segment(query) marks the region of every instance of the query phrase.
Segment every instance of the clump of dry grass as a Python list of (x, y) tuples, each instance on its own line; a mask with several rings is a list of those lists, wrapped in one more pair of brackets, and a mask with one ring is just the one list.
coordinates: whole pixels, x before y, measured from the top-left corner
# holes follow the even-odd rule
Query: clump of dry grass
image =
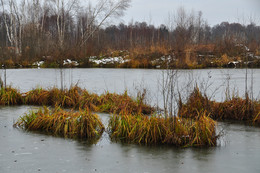
[(82, 94), (83, 90), (77, 86), (74, 86), (69, 89), (61, 90), (57, 88), (52, 88), (48, 91), (49, 93), (48, 97), (49, 103), (48, 105), (52, 105), (53, 106), (57, 105), (63, 107), (75, 108), (78, 107), (81, 97), (81, 92)]
[(98, 139), (102, 134), (104, 130), (104, 126), (99, 118), (97, 114), (92, 114), (88, 109), (82, 110), (78, 112), (62, 110), (60, 107), (55, 107), (55, 109), (51, 110), (45, 107), (43, 109), (41, 108), (36, 111), (32, 111), (29, 113), (21, 117), (14, 125), (27, 130), (34, 131), (40, 131), (64, 137), (72, 138), (87, 139)]
[(20, 93), (18, 90), (10, 87), (4, 88), (2, 87), (0, 90), (0, 105), (19, 105), (23, 103), (21, 94)]
[(244, 99), (237, 97), (238, 98), (233, 98), (230, 100), (225, 101), (221, 103), (216, 103), (213, 105), (213, 109), (212, 116), (214, 119), (225, 120), (234, 120), (245, 121), (252, 120), (253, 117), (255, 113), (254, 108), (253, 102), (249, 99), (248, 98)]
[(48, 90), (45, 90), (41, 88), (35, 89), (32, 90), (24, 94), (24, 102), (25, 104), (40, 105), (49, 105), (53, 106), (58, 105), (64, 107), (77, 107), (79, 103), (79, 101), (81, 97), (82, 89), (77, 86), (75, 86), (67, 90), (63, 90), (63, 91), (55, 87)]
[(106, 93), (99, 96), (93, 93), (90, 93), (86, 90), (82, 89), (77, 86), (75, 86), (67, 90), (61, 90), (57, 88), (52, 88), (48, 90), (39, 89), (35, 89), (24, 94), (24, 104), (41, 105), (58, 106), (70, 108), (83, 108), (81, 109), (87, 108), (93, 111), (99, 112), (114, 113), (119, 113), (123, 111), (132, 114), (136, 114), (141, 113), (146, 114), (150, 114), (154, 112), (154, 108), (144, 103), (144, 99), (142, 98), (134, 99), (129, 96), (126, 91), (124, 94), (119, 94), (106, 92)]
[(233, 120), (240, 121), (255, 125), (260, 125), (260, 102), (258, 101), (254, 101), (250, 99), (247, 97), (245, 98), (235, 97), (230, 100), (227, 100), (223, 102), (219, 103), (215, 103), (213, 106), (212, 118), (216, 119), (217, 120)]
[(254, 101), (250, 99), (247, 96), (246, 98), (234, 97), (231, 99), (221, 102), (210, 101), (207, 97), (207, 96), (202, 95), (198, 88), (195, 88), (194, 90), (189, 97), (187, 103), (183, 104), (179, 104), (181, 105), (179, 111), (179, 116), (192, 118), (196, 118), (197, 114), (197, 112), (201, 112), (206, 111), (210, 113), (210, 117), (216, 120), (233, 120), (247, 122), (256, 124), (260, 124), (260, 105), (259, 101)]
[(140, 115), (132, 116), (134, 115), (114, 115), (110, 118), (109, 125), (109, 131), (111, 139), (119, 140), (124, 142), (150, 145), (159, 144), (166, 144), (170, 145), (186, 147), (197, 146), (215, 146), (218, 137), (215, 130), (216, 122), (207, 116), (205, 112), (202, 114), (197, 116), (197, 119), (187, 119), (179, 117), (168, 118), (164, 118), (159, 116), (151, 116), (151, 117)]
[(96, 112), (100, 111), (98, 107), (99, 104), (100, 106), (100, 98), (97, 94), (91, 93), (86, 90), (83, 90), (80, 101), (79, 102), (79, 107), (83, 108), (87, 108), (91, 110)]
[(100, 101), (98, 106), (100, 111), (102, 112), (113, 113), (117, 113), (124, 112), (130, 114), (152, 114), (153, 111), (154, 113), (154, 108), (150, 106), (143, 103), (145, 101), (141, 100), (135, 100), (130, 97), (126, 91), (124, 94), (120, 95), (115, 93), (111, 93), (107, 92), (107, 93), (101, 95), (100, 97)]
[(34, 89), (24, 94), (25, 98), (24, 96), (24, 102), (25, 104), (36, 105), (49, 105), (49, 91), (45, 90), (41, 88), (38, 88)]
[(214, 103), (214, 102), (209, 100), (207, 96), (202, 94), (199, 89), (198, 87), (195, 87), (193, 91), (189, 96), (187, 101), (185, 104), (181, 102), (179, 108), (178, 116), (183, 117), (195, 118), (198, 114), (198, 112), (202, 112), (206, 111), (208, 112), (212, 112), (212, 107)]
[(70, 90), (65, 90), (64, 102), (63, 102), (62, 106), (67, 107), (79, 107), (80, 100), (82, 99), (83, 88), (82, 90), (81, 88), (77, 86), (74, 86), (69, 89)]
[[(256, 114), (256, 115), (253, 120), (254, 121), (252, 121), (254, 125), (258, 125), (259, 127), (260, 123), (260, 111)], [(257, 110), (260, 110), (260, 107), (259, 109)], [(259, 103), (259, 105), (260, 105), (260, 104)]]

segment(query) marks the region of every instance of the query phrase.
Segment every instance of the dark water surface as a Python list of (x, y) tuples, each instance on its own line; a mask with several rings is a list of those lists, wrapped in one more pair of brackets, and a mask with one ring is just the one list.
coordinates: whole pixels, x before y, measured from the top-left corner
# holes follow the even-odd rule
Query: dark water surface
[[(150, 173), (165, 172), (184, 173), (188, 172), (197, 173), (211, 172), (260, 173), (260, 128), (231, 123), (218, 123), (218, 130), (224, 129), (225, 134), (219, 142), (219, 146), (214, 148), (193, 148), (183, 149), (167, 146), (151, 147), (111, 142), (107, 133), (104, 133), (102, 139), (96, 144), (89, 144), (86, 142), (60, 138), (37, 133), (27, 132), (12, 127), (17, 118), (34, 107), (26, 106), (16, 106), (14, 107), (0, 107), (0, 173), (17, 173), (44, 172), (49, 173), (76, 172), (98, 172), (102, 173), (109, 172)], [(66, 69), (66, 86), (73, 82), (79, 81), (79, 85), (91, 91), (102, 93), (106, 90), (113, 92), (123, 92), (126, 88), (134, 91), (136, 86), (140, 84), (150, 89), (151, 95), (157, 92), (157, 82), (161, 72), (157, 70), (105, 69)], [(55, 85), (59, 87), (59, 71), (54, 69), (21, 69), (17, 70), (8, 70), (8, 83), (12, 83), (13, 87), (19, 87), (22, 92), (25, 92), (36, 86), (49, 87)], [(187, 75), (180, 80), (186, 81), (190, 75), (191, 76), (210, 78), (213, 82), (212, 87), (217, 88), (227, 73), (231, 74), (230, 84), (237, 88), (242, 96), (244, 89), (244, 70), (237, 69), (233, 70), (210, 70), (181, 71)], [(259, 93), (260, 83), (260, 70), (254, 70), (254, 93)], [(220, 100), (223, 97), (224, 87), (221, 86), (215, 97)], [(108, 114), (99, 114), (105, 124), (109, 116)]]

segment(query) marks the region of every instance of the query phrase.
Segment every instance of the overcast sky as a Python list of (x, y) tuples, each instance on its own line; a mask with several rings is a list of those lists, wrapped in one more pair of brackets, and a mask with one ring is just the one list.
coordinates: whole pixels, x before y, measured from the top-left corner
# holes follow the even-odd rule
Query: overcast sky
[(214, 25), (219, 24), (224, 21), (233, 22), (239, 22), (243, 24), (246, 24), (250, 22), (250, 17), (256, 24), (260, 25), (260, 0), (132, 0), (131, 7), (127, 10), (125, 15), (121, 20), (127, 25), (133, 18), (133, 21), (145, 21), (150, 24), (158, 25), (166, 23), (169, 13), (173, 13), (177, 11), (178, 8), (182, 6), (188, 11), (194, 10), (195, 11), (202, 11), (203, 15), (203, 18), (207, 20), (209, 25), (213, 26)]

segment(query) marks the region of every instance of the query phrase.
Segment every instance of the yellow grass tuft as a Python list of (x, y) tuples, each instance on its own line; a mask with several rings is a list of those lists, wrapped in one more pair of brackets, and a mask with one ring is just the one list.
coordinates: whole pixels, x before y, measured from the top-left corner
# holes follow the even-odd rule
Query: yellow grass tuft
[(99, 118), (97, 114), (92, 114), (88, 109), (82, 110), (78, 112), (62, 110), (60, 107), (55, 107), (54, 111), (49, 109), (45, 107), (43, 109), (41, 108), (36, 111), (32, 111), (29, 113), (21, 117), (14, 125), (30, 131), (40, 131), (64, 137), (72, 138), (87, 139), (98, 139), (102, 134), (104, 130), (104, 126)]
[(1, 88), (0, 91), (0, 105), (19, 105), (23, 103), (22, 101), (22, 97), (18, 90), (10, 87), (6, 87), (8, 88)]
[(153, 116), (151, 117), (139, 115), (134, 116), (125, 114), (126, 115), (113, 115), (109, 122), (109, 129), (110, 137), (115, 140), (118, 140), (129, 143), (134, 143), (150, 145), (159, 144), (165, 144), (184, 147), (196, 146), (215, 146), (218, 137), (215, 130), (216, 126), (216, 122), (210, 118), (205, 113), (197, 116), (199, 117), (194, 120), (177, 117), (169, 118), (165, 118), (158, 116)]

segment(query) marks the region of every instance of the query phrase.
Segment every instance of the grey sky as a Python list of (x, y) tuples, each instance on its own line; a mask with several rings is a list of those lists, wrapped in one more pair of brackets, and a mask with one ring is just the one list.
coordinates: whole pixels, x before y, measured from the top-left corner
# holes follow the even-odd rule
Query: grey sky
[(218, 24), (224, 21), (233, 22), (239, 22), (243, 24), (250, 23), (250, 19), (251, 19), (260, 26), (260, 0), (132, 0), (131, 7), (127, 11), (123, 19), (124, 23), (127, 24), (133, 19), (133, 21), (145, 21), (151, 24), (157, 25), (161, 24), (166, 23), (169, 13), (174, 13), (181, 5), (187, 10), (202, 11), (204, 20), (205, 18), (211, 26)]

